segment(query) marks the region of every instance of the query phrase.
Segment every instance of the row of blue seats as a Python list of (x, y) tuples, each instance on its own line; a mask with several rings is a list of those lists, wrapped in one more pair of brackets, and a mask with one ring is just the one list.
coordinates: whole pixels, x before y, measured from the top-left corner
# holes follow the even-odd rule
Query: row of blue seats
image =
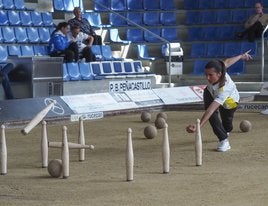
[(48, 46), (40, 45), (36, 45), (32, 46), (26, 45), (11, 45), (7, 46), (3, 45), (0, 45), (0, 62), (6, 62), (9, 56), (19, 56), (17, 57), (26, 56), (35, 56), (46, 55), (48, 54), (47, 47)]
[(241, 23), (245, 22), (254, 11), (252, 10), (219, 10), (209, 11), (205, 10), (207, 11), (187, 11), (186, 16), (186, 24), (194, 25), (199, 24), (215, 24), (234, 23)]
[(240, 26), (219, 26), (199, 27), (193, 27), (189, 28), (188, 33), (188, 40), (191, 41), (212, 41), (214, 40), (218, 41), (233, 40), (236, 38), (236, 34), (244, 30), (244, 28), (241, 24)]
[(25, 6), (25, 4), (24, 0), (1, 0), (0, 3), (0, 9), (18, 10), (23, 10), (28, 9)]
[(0, 10), (0, 25), (2, 25), (9, 26), (7, 25), (16, 26), (52, 26), (54, 25), (52, 15), (50, 12), (46, 12), (28, 11), (24, 11), (4, 10)]
[(113, 57), (112, 51), (110, 45), (92, 45), (91, 47), (91, 51), (94, 56), (95, 56), (97, 62), (98, 61), (118, 61), (116, 60), (120, 61), (124, 59), (122, 58), (117, 58)]
[(150, 33), (151, 32), (165, 39), (166, 40), (171, 42), (175, 42), (179, 41), (178, 35), (177, 28), (167, 28), (163, 27), (165, 28), (150, 28), (148, 29), (150, 32), (141, 30), (142, 29), (131, 28), (127, 29), (126, 34), (127, 41), (134, 43), (148, 42), (152, 43), (163, 42), (155, 36)]
[(107, 61), (105, 62), (91, 62), (87, 63), (85, 62), (73, 63), (64, 63), (63, 66), (63, 80), (66, 81), (90, 80), (98, 80), (106, 78), (115, 78), (119, 77), (122, 78), (124, 77), (153, 76), (154, 74), (148, 72), (144, 72), (141, 61)]
[(119, 15), (116, 13), (110, 13), (109, 16), (109, 21), (111, 26), (116, 26), (114, 27), (123, 26), (133, 26), (133, 22), (142, 26), (160, 26), (162, 25), (166, 26), (171, 25), (176, 25), (176, 16), (175, 12), (160, 12), (150, 11), (148, 12), (134, 12), (120, 13)]
[(266, 0), (184, 0), (184, 7), (186, 10), (195, 9), (219, 9), (246, 8), (254, 8), (254, 6), (256, 2), (260, 2), (263, 3), (264, 6), (268, 6), (268, 1)]
[(16, 27), (2, 26), (4, 27), (0, 27), (0, 42), (7, 43), (48, 43), (50, 39), (51, 34), (54, 29), (53, 27)]
[[(95, 0), (94, 3), (94, 10), (100, 12), (106, 12), (111, 10), (114, 11), (124, 11), (128, 10), (130, 11), (151, 10), (175, 10), (176, 8), (174, 1), (175, 0), (154, 0), (153, 4), (151, 0)], [(59, 11), (67, 11), (65, 12), (73, 11), (74, 7), (78, 7), (83, 8), (83, 1), (81, 0), (53, 0), (53, 6), (54, 10)]]
[(257, 43), (255, 42), (226, 42), (222, 43), (218, 42), (216, 43), (193, 43), (191, 49), (191, 57), (195, 58), (200, 57), (228, 57), (237, 55), (245, 52), (251, 50), (250, 54), (254, 57), (257, 53)]
[[(245, 72), (245, 65), (244, 61), (240, 60), (228, 68), (227, 69), (227, 73), (230, 75), (237, 75), (244, 74)], [(195, 75), (204, 75), (205, 66), (208, 62), (208, 60), (195, 60), (194, 64), (193, 73)]]

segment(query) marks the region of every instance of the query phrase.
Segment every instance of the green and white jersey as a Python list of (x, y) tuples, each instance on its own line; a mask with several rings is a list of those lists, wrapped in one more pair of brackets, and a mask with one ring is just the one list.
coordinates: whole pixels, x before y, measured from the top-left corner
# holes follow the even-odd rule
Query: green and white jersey
[(223, 87), (219, 88), (219, 83), (215, 84), (216, 85), (208, 84), (207, 87), (208, 91), (210, 92), (216, 102), (217, 102), (225, 108), (228, 109), (232, 109), (237, 107), (238, 103), (240, 98), (239, 93), (237, 89), (235, 84), (227, 73), (226, 74), (226, 79), (225, 84)]

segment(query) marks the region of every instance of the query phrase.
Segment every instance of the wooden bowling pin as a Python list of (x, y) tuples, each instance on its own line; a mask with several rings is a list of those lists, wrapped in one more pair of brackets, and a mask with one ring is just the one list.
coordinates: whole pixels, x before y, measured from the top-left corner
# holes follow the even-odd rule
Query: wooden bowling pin
[(41, 145), (41, 155), (42, 163), (42, 167), (45, 168), (48, 166), (48, 143), (47, 134), (46, 121), (42, 121), (42, 128)]
[(1, 175), (6, 175), (7, 173), (7, 148), (6, 144), (5, 131), (5, 126), (3, 125), (1, 125)]
[(68, 178), (69, 176), (69, 150), (67, 136), (67, 127), (65, 126), (63, 126), (62, 131), (62, 151), (61, 156), (62, 160), (63, 174), (63, 178)]
[[(83, 123), (83, 120), (80, 116), (79, 121), (79, 134), (78, 143), (82, 145), (85, 145), (84, 129)], [(84, 161), (85, 159), (85, 149), (81, 148), (80, 150), (79, 148), (79, 161)]]
[[(89, 149), (93, 150), (94, 148), (94, 146), (92, 145), (84, 145), (76, 143), (68, 142), (68, 145), (69, 149)], [(63, 144), (63, 142), (48, 142), (48, 147), (53, 148), (62, 148)]]
[(201, 136), (200, 121), (198, 118), (196, 122), (196, 127), (195, 142), (195, 152), (196, 162), (196, 166), (201, 166), (202, 164), (202, 140)]
[(132, 129), (130, 128), (128, 128), (127, 134), (127, 138), (126, 155), (126, 180), (129, 181), (133, 181), (134, 163), (133, 144), (132, 146)]
[(169, 173), (170, 167), (170, 150), (168, 134), (168, 125), (169, 124), (165, 123), (163, 131), (163, 136), (162, 153), (163, 169), (163, 173)]

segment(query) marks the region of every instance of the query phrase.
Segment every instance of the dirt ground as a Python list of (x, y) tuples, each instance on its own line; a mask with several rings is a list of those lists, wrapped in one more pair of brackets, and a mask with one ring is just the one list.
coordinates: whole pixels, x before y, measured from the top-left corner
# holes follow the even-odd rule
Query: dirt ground
[[(8, 174), (0, 176), (0, 205), (25, 205), (29, 206), (50, 205), (83, 205), (102, 206), (106, 205), (151, 206), (165, 205), (196, 206), (202, 205), (225, 206), (266, 206), (268, 202), (268, 155), (267, 116), (256, 113), (245, 113), (237, 112), (234, 121), (234, 128), (230, 138), (232, 149), (225, 153), (216, 152), (217, 141), (208, 124), (202, 129), (203, 147), (203, 165), (199, 167), (195, 166), (194, 135), (185, 132), (185, 127), (202, 115), (201, 111), (190, 111), (186, 112), (176, 111), (168, 111), (169, 138), (171, 154), (169, 174), (162, 174), (162, 143), (163, 131), (159, 129), (156, 139), (146, 139), (143, 134), (143, 130), (147, 125), (153, 124), (158, 110), (152, 113), (152, 121), (146, 124), (140, 120), (140, 114), (135, 114), (106, 117), (98, 121), (84, 121), (86, 143), (95, 145), (95, 151), (86, 151), (86, 161), (78, 162), (78, 150), (70, 150), (70, 175), (68, 179), (50, 177), (46, 168), (41, 168), (41, 155), (40, 148), (41, 126), (34, 128), (28, 135), (24, 136), (20, 133), (20, 129), (8, 129), (6, 133), (8, 156)], [(135, 161), (134, 172), (134, 181), (126, 182), (125, 158), (127, 131), (128, 127), (133, 129), (133, 144)], [(49, 141), (60, 141), (62, 124), (48, 124), (47, 129)], [(77, 143), (78, 129), (78, 121), (72, 124), (64, 123), (68, 128), (68, 140)], [(252, 122), (253, 128), (250, 132), (242, 133), (239, 128), (239, 124), (244, 118)], [(52, 147), (49, 151), (49, 160), (60, 158), (61, 151)]]

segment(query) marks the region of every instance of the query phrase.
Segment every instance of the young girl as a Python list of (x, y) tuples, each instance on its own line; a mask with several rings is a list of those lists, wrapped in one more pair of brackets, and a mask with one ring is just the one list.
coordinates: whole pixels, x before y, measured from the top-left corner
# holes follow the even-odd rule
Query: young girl
[(57, 26), (56, 30), (51, 34), (51, 37), (49, 43), (49, 53), (51, 57), (64, 57), (65, 62), (77, 62), (79, 57), (79, 53), (77, 44), (74, 42), (70, 42), (66, 36), (69, 28), (69, 26), (67, 22), (60, 22)]
[[(250, 51), (248, 51), (243, 54), (227, 59), (223, 61), (219, 60), (215, 60), (208, 62), (205, 68), (205, 73), (208, 83), (207, 87), (204, 90), (203, 99), (204, 101), (205, 111), (200, 121), (200, 127), (203, 127), (207, 121), (209, 121), (214, 133), (219, 139), (219, 143), (217, 149), (220, 152), (224, 152), (230, 149), (231, 147), (228, 140), (229, 133), (232, 131), (233, 127), (232, 123), (233, 121), (234, 113), (237, 108), (239, 100), (239, 93), (237, 89), (235, 84), (230, 77), (226, 72), (226, 68), (228, 68), (235, 63), (240, 60), (249, 60), (253, 58), (249, 54)], [(196, 124), (191, 124), (186, 127), (187, 132), (192, 133), (196, 131)], [(221, 121), (217, 114), (220, 113)]]

